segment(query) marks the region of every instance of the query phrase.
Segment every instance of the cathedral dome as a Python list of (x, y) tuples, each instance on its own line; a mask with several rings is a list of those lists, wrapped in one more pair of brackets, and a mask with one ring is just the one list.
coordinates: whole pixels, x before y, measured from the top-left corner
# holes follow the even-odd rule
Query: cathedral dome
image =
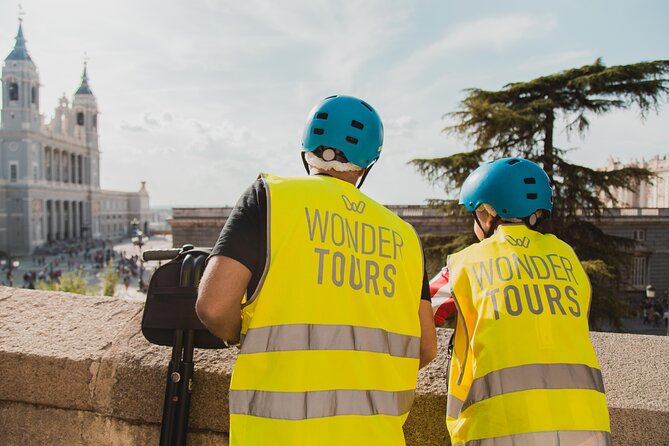
[(33, 62), (28, 52), (25, 44), (26, 42), (23, 33), (21, 24), (19, 24), (19, 28), (17, 33), (15, 46), (5, 60), (8, 61), (12, 60), (16, 61), (18, 60), (25, 61)]

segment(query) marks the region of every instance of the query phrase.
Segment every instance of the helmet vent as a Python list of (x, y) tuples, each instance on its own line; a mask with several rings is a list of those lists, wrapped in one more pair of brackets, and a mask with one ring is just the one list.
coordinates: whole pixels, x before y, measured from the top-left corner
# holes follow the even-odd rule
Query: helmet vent
[(512, 159), (508, 161), (507, 164), (512, 165), (519, 163), (521, 161), (518, 159)]
[(536, 179), (532, 177), (527, 177), (529, 178), (524, 178), (524, 183), (527, 184), (536, 184)]
[(529, 193), (526, 195), (527, 199), (531, 199), (533, 200), (538, 198), (538, 195), (535, 193)]
[(365, 102), (364, 101), (360, 101), (360, 103), (364, 106), (371, 112), (373, 112), (373, 110), (371, 106)]
[(358, 139), (351, 136), (347, 136), (346, 139), (346, 141), (352, 144), (356, 144), (358, 143)]
[(321, 112), (316, 115), (316, 119), (321, 119), (325, 120), (328, 119), (328, 113), (325, 113)]
[(324, 134), (324, 130), (320, 128), (314, 128), (313, 131), (314, 134), (318, 135), (322, 135)]
[(354, 120), (351, 121), (351, 126), (360, 130), (361, 130), (364, 128), (364, 124), (361, 123), (361, 122)]

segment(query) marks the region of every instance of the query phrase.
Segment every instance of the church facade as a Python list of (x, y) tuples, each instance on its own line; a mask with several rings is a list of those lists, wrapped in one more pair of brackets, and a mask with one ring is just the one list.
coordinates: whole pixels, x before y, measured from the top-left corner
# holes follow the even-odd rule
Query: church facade
[(628, 167), (646, 168), (655, 176), (649, 181), (643, 181), (636, 185), (633, 189), (625, 188), (616, 188), (611, 191), (616, 200), (616, 204), (605, 198), (606, 203), (608, 207), (632, 208), (669, 208), (669, 154), (665, 154), (661, 156), (657, 155), (650, 159), (626, 163), (610, 158), (607, 164), (602, 170), (606, 171)]
[(87, 68), (85, 63), (80, 84), (71, 102), (65, 97), (60, 98), (52, 118), (48, 120), (40, 112), (40, 84), (38, 70), (28, 51), (20, 22), (14, 47), (6, 58), (2, 70), (2, 106), (0, 120), (0, 251), (10, 255), (29, 254), (44, 245), (72, 242), (93, 239), (119, 239), (129, 235), (133, 225), (146, 230), (150, 216), (148, 193), (142, 181), (139, 191), (129, 192), (102, 190), (100, 186), (100, 156), (98, 132), (98, 110), (97, 101), (89, 85)]

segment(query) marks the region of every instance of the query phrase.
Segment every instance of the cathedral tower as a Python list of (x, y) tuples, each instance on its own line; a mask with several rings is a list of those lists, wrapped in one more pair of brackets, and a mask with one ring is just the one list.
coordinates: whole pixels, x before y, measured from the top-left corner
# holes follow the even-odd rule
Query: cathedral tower
[(29, 54), (26, 47), (26, 41), (23, 35), (22, 23), (20, 22), (13, 49), (5, 59), (2, 71), (3, 95), (2, 101), (1, 124), (3, 130), (22, 130), (39, 131), (41, 123), (39, 112), (39, 82), (38, 71)]
[(82, 76), (81, 83), (74, 96), (72, 107), (75, 117), (75, 136), (83, 141), (88, 150), (88, 159), (90, 163), (88, 167), (91, 176), (90, 179), (92, 186), (99, 188), (100, 184), (99, 165), (99, 142), (97, 129), (98, 125), (98, 110), (97, 101), (89, 85), (87, 70), (87, 64), (85, 61)]

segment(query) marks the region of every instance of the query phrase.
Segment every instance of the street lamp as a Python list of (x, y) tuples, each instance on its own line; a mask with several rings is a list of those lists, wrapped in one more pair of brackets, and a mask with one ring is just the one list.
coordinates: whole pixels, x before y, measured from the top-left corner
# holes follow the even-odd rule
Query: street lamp
[(132, 243), (139, 248), (139, 257), (141, 258), (142, 251), (142, 246), (148, 241), (148, 237), (145, 236), (142, 232), (138, 230), (136, 233), (136, 235), (131, 238)]
[(20, 261), (17, 259), (12, 259), (14, 260), (4, 258), (0, 260), (0, 268), (5, 269), (6, 267), (7, 271), (6, 276), (9, 287), (13, 286), (13, 273), (12, 271), (20, 266)]
[(655, 293), (656, 291), (652, 284), (648, 284), (650, 285), (647, 285), (645, 290), (646, 294), (647, 299), (651, 299), (655, 298)]
[[(146, 242), (149, 238), (143, 234), (141, 230), (137, 229), (134, 231), (135, 235), (131, 239), (132, 243), (139, 248), (139, 259), (140, 263), (139, 268), (139, 285), (140, 291), (144, 288), (143, 273), (142, 247)], [(135, 218), (132, 223), (135, 228), (138, 226), (139, 223)]]

